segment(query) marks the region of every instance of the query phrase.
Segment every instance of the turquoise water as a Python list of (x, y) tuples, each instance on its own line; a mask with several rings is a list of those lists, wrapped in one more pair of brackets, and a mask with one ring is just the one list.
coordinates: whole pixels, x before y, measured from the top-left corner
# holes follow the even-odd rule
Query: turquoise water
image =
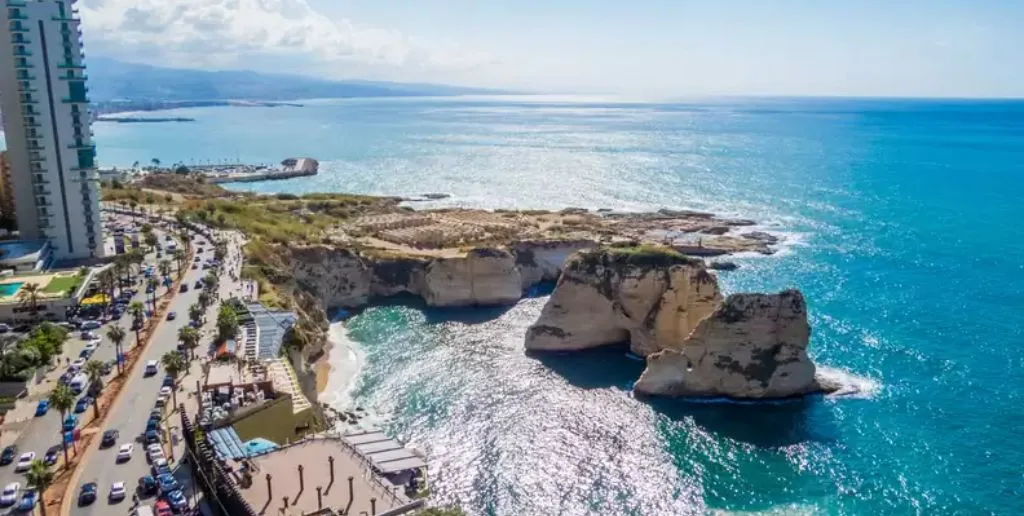
[(1024, 408), (1024, 241), (1019, 224), (1024, 217), (1024, 102), (841, 100), (771, 100), (678, 104), (634, 104), (486, 99), (331, 101), (302, 108), (224, 108), (186, 111), (197, 124), (96, 124), (99, 155), (109, 165), (159, 157), (163, 162), (226, 159), (275, 161), (290, 155), (313, 155), (323, 163), (319, 177), (246, 186), (261, 191), (339, 190), (387, 194), (452, 193), (449, 203), (477, 206), (629, 208), (689, 207), (754, 218), (788, 238), (782, 252), (772, 258), (741, 257), (741, 269), (720, 276), (728, 292), (800, 287), (809, 300), (813, 330), (811, 355), (821, 364), (847, 372), (874, 388), (861, 398), (753, 406), (672, 402), (642, 403), (629, 397), (629, 386), (643, 365), (613, 351), (540, 358), (524, 357), (521, 337), (546, 300), (542, 294), (506, 310), (441, 311), (401, 305), (372, 308), (351, 320), (349, 332), (366, 353), (366, 365), (352, 395), (356, 402), (379, 412), (390, 432), (430, 452), (435, 499), (460, 503), (475, 515), (700, 514), (713, 511), (815, 514), (1018, 514), (1024, 511)]
[(18, 291), (24, 283), (22, 282), (16, 282), (14, 283), (6, 283), (0, 284), (0, 297), (7, 297), (14, 296)]

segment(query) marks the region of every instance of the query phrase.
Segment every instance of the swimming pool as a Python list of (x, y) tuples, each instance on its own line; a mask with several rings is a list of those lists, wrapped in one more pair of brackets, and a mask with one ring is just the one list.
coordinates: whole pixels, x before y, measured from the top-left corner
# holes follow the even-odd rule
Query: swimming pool
[(0, 297), (7, 297), (14, 296), (25, 282), (15, 282), (13, 283), (6, 283), (0, 284)]

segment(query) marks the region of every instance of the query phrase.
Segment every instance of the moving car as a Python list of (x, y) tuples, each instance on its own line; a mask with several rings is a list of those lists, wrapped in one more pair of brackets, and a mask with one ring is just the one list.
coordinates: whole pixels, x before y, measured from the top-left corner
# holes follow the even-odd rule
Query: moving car
[(119, 432), (116, 430), (108, 430), (103, 433), (101, 443), (101, 448), (105, 448), (115, 445), (116, 441), (119, 436)]
[(100, 340), (95, 340), (97, 341), (88, 341), (84, 347), (83, 351), (87, 351), (91, 354), (98, 348)]
[(21, 488), (20, 483), (16, 482), (11, 482), (5, 486), (2, 492), (0, 492), (0, 507), (8, 507), (14, 505), (17, 501), (18, 495)]
[(175, 320), (177, 316), (176, 312), (174, 311), (169, 311), (167, 315), (167, 320), (170, 321)]
[(50, 403), (48, 399), (43, 399), (38, 402), (35, 413), (35, 417), (39, 417), (44, 415), (48, 412)]
[(158, 362), (155, 360), (150, 360), (146, 362), (144, 372), (144, 376), (151, 376), (157, 374), (158, 370)]
[(34, 490), (28, 490), (23, 493), (21, 500), (17, 506), (17, 510), (21, 512), (29, 512), (33, 511), (38, 501), (38, 493)]
[(126, 462), (130, 460), (132, 456), (134, 445), (130, 443), (126, 443), (121, 445), (118, 451), (116, 458), (116, 463)]
[(110, 502), (115, 502), (123, 500), (126, 496), (126, 489), (124, 481), (118, 481), (112, 483), (108, 497)]
[(62, 450), (61, 444), (52, 446), (45, 452), (43, 460), (44, 464), (51, 466), (57, 463), (59, 454)]
[(98, 335), (91, 331), (86, 330), (81, 332), (80, 337), (83, 340), (88, 341), (92, 341), (98, 339)]
[(80, 413), (85, 412), (88, 408), (93, 402), (93, 398), (89, 396), (84, 396), (78, 400), (74, 409), (74, 413)]
[(92, 481), (81, 486), (78, 498), (78, 506), (86, 506), (92, 504), (97, 499), (98, 489), (98, 484)]
[(2, 453), (0, 453), (0, 465), (7, 465), (13, 462), (18, 450), (15, 445), (10, 445), (3, 449)]
[(103, 324), (99, 321), (95, 320), (86, 320), (81, 323), (80, 327), (84, 330), (92, 330), (100, 328)]
[(196, 289), (202, 289), (204, 286), (204, 284), (202, 280), (200, 280), (195, 282), (194, 287)]
[(24, 453), (19, 457), (15, 467), (15, 472), (18, 473), (29, 470), (31, 466), (32, 461), (34, 461), (36, 457), (36, 453), (31, 451)]
[(183, 293), (188, 292), (189, 289), (187, 284), (183, 283), (182, 283), (179, 289), (179, 293)]

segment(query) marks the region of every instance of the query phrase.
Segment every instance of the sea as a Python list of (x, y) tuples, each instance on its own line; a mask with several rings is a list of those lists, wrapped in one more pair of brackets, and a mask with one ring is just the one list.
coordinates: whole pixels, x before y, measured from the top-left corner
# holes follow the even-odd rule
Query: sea
[(812, 332), (810, 355), (823, 368), (857, 388), (857, 395), (766, 404), (635, 399), (629, 391), (644, 365), (616, 348), (576, 354), (526, 356), (523, 332), (539, 316), (551, 286), (537, 288), (513, 308), (434, 310), (407, 299), (379, 304), (333, 327), (343, 352), (332, 355), (338, 370), (353, 373), (333, 383), (324, 398), (347, 408), (361, 407), (386, 431), (429, 455), (432, 502), (459, 505), (469, 514), (495, 516), (572, 515), (1011, 515), (1024, 513), (1024, 101), (966, 100), (729, 98), (655, 102), (613, 98), (526, 96), (316, 100), (294, 107), (217, 107), (152, 114), (196, 118), (192, 123), (94, 124), (99, 158), (104, 166), (149, 163), (277, 162), (291, 156), (312, 156), (322, 163), (317, 177), (233, 186), (259, 192), (347, 192), (409, 196), (444, 192), (449, 198), (416, 206), (639, 210), (687, 208), (752, 219), (784, 239), (775, 256), (736, 256), (740, 269), (719, 274), (727, 293), (799, 288), (808, 299)]

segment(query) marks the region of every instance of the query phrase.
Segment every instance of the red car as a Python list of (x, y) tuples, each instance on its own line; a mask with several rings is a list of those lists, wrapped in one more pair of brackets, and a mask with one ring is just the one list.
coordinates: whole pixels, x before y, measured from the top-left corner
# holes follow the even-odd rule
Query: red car
[(172, 511), (168, 502), (164, 500), (160, 500), (156, 502), (154, 507), (156, 516), (172, 516)]

